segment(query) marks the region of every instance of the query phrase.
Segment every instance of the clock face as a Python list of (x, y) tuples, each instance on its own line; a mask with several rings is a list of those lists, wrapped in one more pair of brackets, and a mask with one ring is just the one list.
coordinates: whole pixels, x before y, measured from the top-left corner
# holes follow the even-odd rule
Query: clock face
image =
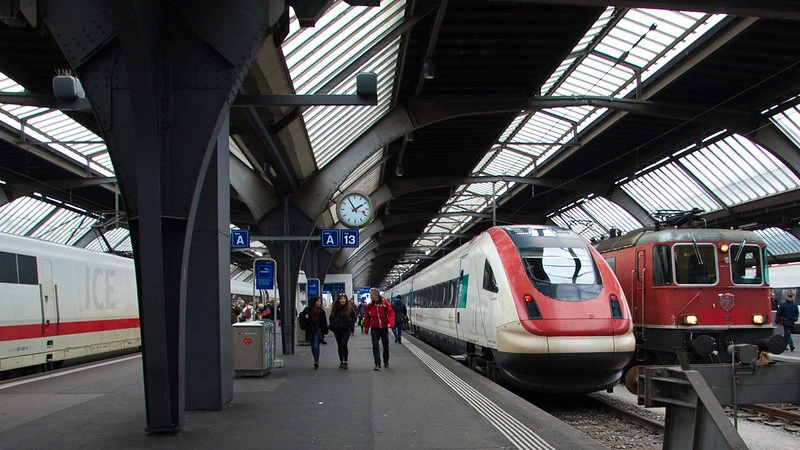
[(349, 227), (359, 228), (367, 224), (371, 220), (373, 212), (370, 200), (367, 195), (357, 192), (351, 192), (344, 195), (339, 201), (337, 207), (337, 213), (342, 224)]

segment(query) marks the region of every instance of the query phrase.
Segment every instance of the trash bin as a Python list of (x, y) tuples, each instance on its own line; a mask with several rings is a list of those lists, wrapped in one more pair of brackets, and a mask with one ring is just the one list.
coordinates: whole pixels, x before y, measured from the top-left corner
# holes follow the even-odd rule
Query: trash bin
[(270, 372), (273, 360), (273, 322), (269, 320), (237, 323), (232, 325), (234, 350), (234, 368), (236, 376), (262, 376)]

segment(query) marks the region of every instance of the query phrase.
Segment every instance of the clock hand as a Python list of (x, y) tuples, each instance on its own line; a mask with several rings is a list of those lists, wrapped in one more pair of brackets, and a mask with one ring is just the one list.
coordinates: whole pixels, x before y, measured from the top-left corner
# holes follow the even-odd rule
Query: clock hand
[(355, 212), (357, 209), (353, 204), (351, 199), (348, 198), (348, 202), (353, 209), (351, 210)]

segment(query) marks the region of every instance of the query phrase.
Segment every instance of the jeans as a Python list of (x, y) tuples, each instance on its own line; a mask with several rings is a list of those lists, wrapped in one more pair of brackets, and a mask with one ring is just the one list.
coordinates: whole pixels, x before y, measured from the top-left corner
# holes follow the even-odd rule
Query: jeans
[(792, 326), (784, 326), (784, 336), (788, 346), (790, 349), (794, 349), (795, 347), (793, 343), (792, 336)]
[(311, 334), (311, 340), (309, 341), (311, 348), (312, 354), (314, 358), (314, 362), (317, 363), (319, 362), (320, 348), (320, 336), (318, 331), (314, 330)]
[(396, 342), (400, 342), (402, 337), (402, 325), (398, 325), (392, 328), (392, 332), (394, 336)]
[(333, 331), (334, 335), (336, 339), (339, 358), (341, 363), (342, 362), (348, 361), (349, 352), (348, 349), (348, 345), (350, 334), (348, 331)]
[(370, 330), (372, 345), (373, 355), (375, 366), (381, 366), (381, 360), (379, 346), (379, 340), (381, 341), (383, 348), (383, 359), (384, 363), (388, 363), (389, 359), (389, 347), (388, 328), (371, 328)]

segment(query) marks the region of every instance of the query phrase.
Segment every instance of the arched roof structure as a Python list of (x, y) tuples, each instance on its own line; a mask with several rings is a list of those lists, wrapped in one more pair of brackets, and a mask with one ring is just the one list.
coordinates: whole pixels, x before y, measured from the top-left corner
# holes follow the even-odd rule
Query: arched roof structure
[[(302, 2), (291, 2), (287, 36), (267, 41), (247, 75), (240, 95), (343, 95), (355, 93), (356, 73), (377, 73), (377, 106), (250, 106), (233, 104), (230, 132), (231, 226), (254, 228), (288, 201), (322, 229), (338, 226), (334, 202), (349, 189), (369, 193), (377, 209), (376, 219), (362, 231), (360, 248), (333, 250), (331, 272), (351, 272), (357, 286), (389, 286), (496, 223), (556, 223), (596, 240), (613, 228), (626, 231), (648, 225), (670, 212), (700, 208), (709, 226), (755, 229), (769, 240), (774, 262), (800, 259), (797, 237), (800, 218), (800, 37), (796, 31), (800, 13), (781, 2), (752, 1), (724, 7), (715, 1), (682, 2), (644, 1), (599, 2), (387, 0), (372, 8), (331, 0), (318, 17), (297, 17)], [(35, 12), (23, 8), (4, 13), (0, 27), (0, 230), (101, 250), (131, 251), (111, 162), (91, 113), (63, 108), (52, 96), (52, 76), (69, 66)], [(232, 273), (249, 266), (249, 254), (235, 254)]]

